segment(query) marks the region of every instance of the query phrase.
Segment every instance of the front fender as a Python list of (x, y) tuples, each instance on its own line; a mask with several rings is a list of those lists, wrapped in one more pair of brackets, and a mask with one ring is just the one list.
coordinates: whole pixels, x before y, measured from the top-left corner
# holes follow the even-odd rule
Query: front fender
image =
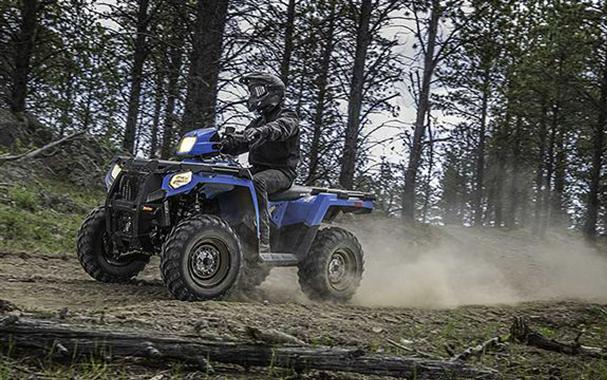
[[(228, 204), (235, 201), (235, 197), (223, 197), (224, 194), (232, 192), (237, 189), (246, 190), (250, 203), (255, 215), (256, 230), (259, 237), (259, 211), (257, 202), (255, 189), (252, 180), (245, 178), (238, 178), (233, 176), (221, 174), (210, 174), (202, 173), (193, 173), (191, 182), (176, 189), (170, 186), (170, 182), (172, 175), (165, 176), (162, 181), (162, 188), (166, 193), (167, 198), (188, 194), (194, 191), (204, 194), (207, 199), (218, 199), (222, 213), (225, 212), (231, 214), (241, 209), (238, 205)], [(231, 215), (222, 215), (220, 216), (230, 218)]]

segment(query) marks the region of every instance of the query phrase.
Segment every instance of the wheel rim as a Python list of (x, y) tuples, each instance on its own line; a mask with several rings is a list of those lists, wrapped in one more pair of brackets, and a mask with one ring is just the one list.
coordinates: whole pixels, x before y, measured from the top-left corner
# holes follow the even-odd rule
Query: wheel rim
[(348, 290), (351, 286), (355, 279), (357, 271), (357, 264), (354, 253), (349, 250), (344, 248), (340, 248), (333, 253), (330, 258), (327, 267), (327, 273), (330, 286), (336, 291), (341, 292)]
[(108, 233), (104, 230), (101, 242), (101, 247), (100, 247), (103, 258), (108, 264), (119, 267), (129, 265), (133, 260), (134, 255), (115, 255), (112, 242), (108, 235)]
[(188, 269), (190, 276), (199, 287), (210, 288), (219, 284), (224, 280), (228, 273), (230, 265), (230, 256), (227, 246), (222, 242), (216, 239), (205, 239), (196, 243), (191, 249), (188, 258)]

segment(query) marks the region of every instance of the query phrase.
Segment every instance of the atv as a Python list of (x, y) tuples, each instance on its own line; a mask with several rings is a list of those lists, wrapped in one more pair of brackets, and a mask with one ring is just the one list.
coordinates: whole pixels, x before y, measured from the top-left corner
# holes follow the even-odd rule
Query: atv
[(77, 239), (77, 253), (81, 265), (88, 274), (98, 281), (116, 283), (127, 282), (143, 270), (152, 255), (159, 254), (161, 276), (171, 295), (180, 300), (192, 301), (214, 299), (224, 296), (233, 288), (249, 289), (261, 284), (274, 266), (297, 266), (299, 282), (304, 293), (313, 300), (347, 301), (353, 296), (362, 278), (364, 261), (361, 246), (353, 234), (340, 227), (328, 226), (338, 213), (369, 213), (373, 208), (373, 197), (370, 193), (315, 187), (293, 186), (287, 190), (270, 196), (269, 211), (271, 223), (271, 254), (259, 254), (259, 213), (251, 173), (233, 157), (221, 153), (221, 145), (228, 139), (244, 139), (243, 134), (228, 127), (222, 135), (214, 127), (190, 131), (181, 140), (176, 154), (179, 160), (171, 161), (120, 156), (114, 158), (105, 179), (107, 195), (104, 205), (93, 210), (81, 225)]

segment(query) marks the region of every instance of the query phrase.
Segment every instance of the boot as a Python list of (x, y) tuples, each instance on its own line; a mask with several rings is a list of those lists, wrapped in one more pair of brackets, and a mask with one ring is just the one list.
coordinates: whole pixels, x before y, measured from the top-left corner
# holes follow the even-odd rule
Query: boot
[(263, 228), (260, 229), (259, 250), (259, 254), (266, 254), (271, 253), (270, 240), (269, 235), (269, 231)]
[(271, 248), (269, 242), (261, 240), (260, 239), (259, 246), (259, 254), (267, 254), (271, 253)]

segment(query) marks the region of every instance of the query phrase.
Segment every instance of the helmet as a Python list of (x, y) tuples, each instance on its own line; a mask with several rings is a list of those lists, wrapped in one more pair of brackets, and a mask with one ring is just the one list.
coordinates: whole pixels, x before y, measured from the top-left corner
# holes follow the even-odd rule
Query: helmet
[(285, 86), (282, 80), (273, 74), (258, 72), (254, 72), (243, 76), (239, 81), (247, 86), (250, 94), (247, 104), (249, 111), (253, 111), (264, 112), (272, 109), (278, 105), (283, 100), (285, 92)]

